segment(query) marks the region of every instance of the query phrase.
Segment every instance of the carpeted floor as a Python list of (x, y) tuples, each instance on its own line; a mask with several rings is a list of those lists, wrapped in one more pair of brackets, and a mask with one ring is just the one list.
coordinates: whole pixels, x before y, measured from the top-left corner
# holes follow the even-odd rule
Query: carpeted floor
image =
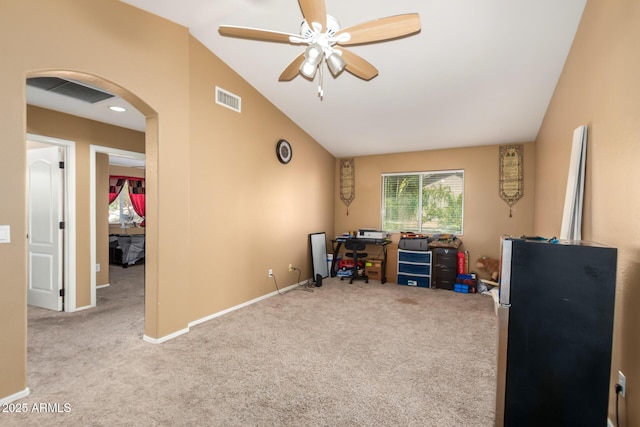
[(370, 282), (352, 284), (329, 278), (311, 292), (292, 290), (196, 326), (189, 333), (157, 346), (143, 342), (143, 265), (123, 269), (112, 267), (111, 286), (97, 291), (98, 308), (74, 313), (56, 313), (30, 307), (28, 313), (28, 384), (32, 394), (14, 403), (23, 407), (27, 413), (0, 413), (0, 426), (52, 425), (113, 426), (201, 426), (491, 426), (494, 422), (496, 351), (496, 320), (491, 297)]

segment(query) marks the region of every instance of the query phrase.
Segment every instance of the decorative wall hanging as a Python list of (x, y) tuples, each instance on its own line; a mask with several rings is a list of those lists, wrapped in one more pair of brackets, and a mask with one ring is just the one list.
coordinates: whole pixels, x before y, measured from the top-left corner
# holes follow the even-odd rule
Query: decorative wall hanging
[(512, 217), (512, 207), (523, 195), (523, 185), (524, 181), (523, 168), (523, 144), (518, 145), (507, 145), (499, 147), (499, 196), (510, 206), (510, 212), (509, 217)]
[(347, 215), (349, 214), (348, 207), (355, 197), (355, 175), (354, 158), (350, 159), (344, 159), (340, 160), (340, 198), (347, 207)]

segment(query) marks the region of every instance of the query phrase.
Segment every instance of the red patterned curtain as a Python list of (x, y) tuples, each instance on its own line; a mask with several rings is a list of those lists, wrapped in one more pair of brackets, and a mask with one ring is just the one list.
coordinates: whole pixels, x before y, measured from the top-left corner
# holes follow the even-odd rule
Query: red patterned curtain
[(138, 178), (128, 177), (128, 188), (131, 202), (133, 207), (135, 211), (143, 220), (140, 226), (145, 227), (145, 182), (144, 178)]
[(113, 203), (113, 201), (117, 198), (121, 191), (128, 177), (118, 176), (109, 176), (109, 204)]

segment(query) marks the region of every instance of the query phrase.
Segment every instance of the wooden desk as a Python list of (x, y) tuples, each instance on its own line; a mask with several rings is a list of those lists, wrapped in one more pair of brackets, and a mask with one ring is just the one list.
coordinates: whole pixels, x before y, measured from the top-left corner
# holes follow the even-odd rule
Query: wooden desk
[(338, 238), (331, 241), (333, 249), (333, 257), (331, 267), (330, 276), (335, 278), (336, 272), (335, 265), (337, 261), (337, 256), (343, 243), (349, 240), (353, 240), (364, 243), (367, 245), (372, 245), (381, 246), (383, 250), (382, 268), (381, 275), (381, 283), (385, 284), (386, 280), (387, 249), (387, 245), (392, 242), (388, 239), (353, 238)]

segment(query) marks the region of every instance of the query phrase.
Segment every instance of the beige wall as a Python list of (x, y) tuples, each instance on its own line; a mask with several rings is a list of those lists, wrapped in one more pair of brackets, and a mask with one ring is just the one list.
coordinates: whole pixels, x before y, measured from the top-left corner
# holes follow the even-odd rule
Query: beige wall
[[(186, 196), (179, 192), (177, 207), (159, 218), (157, 204), (164, 193), (168, 199), (175, 188), (169, 183), (160, 188), (157, 184), (170, 169), (164, 171), (157, 166), (159, 157), (172, 159), (177, 170), (188, 170), (188, 157), (183, 147), (171, 142), (188, 139), (189, 82), (188, 77), (188, 33), (186, 29), (145, 13), (116, 1), (87, 2), (76, 0), (65, 0), (45, 4), (36, 0), (17, 2), (3, 2), (0, 18), (0, 49), (3, 53), (2, 79), (0, 85), (3, 101), (0, 108), (3, 155), (0, 159), (0, 193), (9, 201), (0, 205), (0, 223), (11, 225), (14, 236), (25, 236), (25, 210), (16, 207), (25, 206), (24, 185), (15, 185), (15, 180), (25, 176), (25, 133), (26, 127), (25, 78), (31, 75), (60, 75), (59, 71), (76, 71), (83, 74), (71, 74), (78, 78), (106, 85), (108, 89), (122, 95), (149, 117), (146, 147), (147, 159), (156, 172), (150, 186), (149, 222), (154, 225), (153, 236), (156, 242), (164, 234), (170, 234), (168, 224), (176, 217), (184, 217), (187, 210)], [(0, 331), (0, 395), (4, 396), (24, 390), (26, 386), (26, 255), (24, 239), (15, 239), (12, 244), (0, 246), (0, 284), (3, 296), (0, 306), (1, 325), (12, 325)], [(186, 263), (156, 263), (156, 267), (146, 277), (152, 286), (147, 293), (145, 332), (148, 336), (158, 337), (184, 327), (186, 317), (180, 312), (173, 314), (172, 309), (184, 303), (186, 297), (176, 278), (187, 276)], [(180, 251), (170, 245), (156, 257), (172, 258), (172, 253)], [(157, 303), (158, 287), (162, 287), (166, 300), (162, 306)], [(177, 236), (176, 247), (187, 247), (187, 236)], [(162, 122), (155, 120), (157, 114), (166, 117)]]
[(589, 128), (583, 238), (618, 247), (618, 271), (612, 376), (610, 391), (610, 417), (614, 420), (615, 400), (614, 388), (618, 370), (622, 370), (628, 380), (626, 398), (620, 400), (620, 424), (624, 426), (640, 426), (640, 371), (637, 366), (640, 355), (640, 289), (637, 285), (640, 279), (640, 200), (637, 196), (640, 180), (637, 167), (640, 156), (640, 55), (638, 44), (640, 37), (640, 3), (636, 0), (589, 0), (585, 10), (567, 62), (545, 117), (537, 142), (535, 216), (535, 233), (550, 235), (559, 233), (561, 223), (573, 129), (586, 124)]
[[(145, 336), (160, 338), (185, 329), (192, 321), (276, 290), (273, 281), (267, 279), (267, 269), (272, 267), (281, 287), (295, 283), (297, 276), (286, 271), (290, 262), (303, 270), (302, 280), (310, 275), (307, 233), (333, 229), (333, 157), (259, 95), (248, 84), (191, 38), (187, 29), (114, 0), (88, 2), (81, 0), (59, 0), (54, 5), (35, 0), (3, 3), (0, 18), (0, 50), (3, 54), (0, 114), (0, 138), (3, 154), (0, 158), (0, 193), (5, 203), (0, 204), (0, 224), (11, 225), (12, 243), (0, 245), (0, 372), (0, 399), (26, 389), (26, 244), (20, 237), (26, 234), (25, 186), (26, 174), (26, 135), (25, 78), (32, 76), (62, 76), (90, 82), (124, 97), (148, 118), (145, 136), (147, 207), (145, 282)], [(239, 115), (214, 104), (214, 89), (216, 84), (243, 97), (243, 113)], [(288, 138), (294, 149), (293, 161), (285, 167), (275, 160), (275, 143), (280, 138)], [(50, 127), (35, 126), (30, 108), (28, 131), (53, 136)], [(78, 274), (85, 278), (89, 270), (88, 262), (85, 267), (78, 264)], [(77, 224), (83, 231), (89, 226), (86, 218)], [(77, 206), (88, 219), (88, 205)], [(78, 235), (78, 245), (88, 245)], [(78, 160), (78, 168), (89, 167)], [(79, 246), (78, 257), (85, 256)]]
[[(26, 236), (25, 195), (25, 134), (26, 130), (25, 79), (30, 76), (45, 75), (69, 76), (98, 84), (124, 97), (148, 117), (145, 147), (148, 165), (154, 172), (148, 183), (147, 212), (153, 231), (151, 237), (155, 243), (165, 234), (170, 235), (170, 224), (175, 217), (185, 217), (187, 210), (186, 196), (178, 192), (176, 208), (159, 217), (158, 202), (164, 193), (167, 200), (175, 191), (168, 176), (162, 188), (158, 184), (172, 169), (158, 167), (159, 158), (172, 159), (174, 166), (183, 171), (188, 169), (188, 159), (183, 146), (171, 142), (188, 139), (189, 82), (188, 77), (188, 30), (116, 1), (87, 2), (78, 0), (59, 0), (55, 4), (32, 0), (16, 2), (3, 2), (0, 18), (0, 50), (3, 54), (2, 78), (0, 84), (3, 101), (0, 107), (0, 131), (3, 155), (0, 159), (0, 192), (7, 202), (0, 205), (0, 223), (10, 225), (14, 236)], [(0, 306), (0, 321), (3, 326), (0, 336), (0, 396), (6, 396), (26, 389), (26, 251), (24, 239), (18, 238), (0, 247), (0, 285), (3, 296)], [(155, 265), (147, 265), (145, 302), (145, 335), (159, 337), (184, 327), (186, 321), (183, 311), (173, 309), (184, 304), (187, 298), (177, 278), (187, 276), (186, 263), (158, 263), (159, 258), (171, 259), (177, 248), (188, 246), (186, 236), (178, 236), (173, 242), (177, 245), (154, 250)], [(166, 299), (161, 307), (158, 300), (160, 286)], [(15, 185), (22, 178), (23, 185)]]
[(108, 170), (109, 175), (118, 175), (134, 177), (139, 178), (145, 178), (145, 169), (134, 167), (129, 167), (113, 165), (109, 165)]
[[(312, 276), (308, 243), (308, 233), (333, 230), (333, 157), (244, 81), (237, 78), (223, 62), (211, 55), (199, 42), (191, 40), (191, 160), (189, 177), (191, 246), (188, 258), (191, 285), (189, 319), (194, 320), (211, 313), (275, 291), (274, 281), (268, 278), (267, 271), (272, 268), (280, 288), (297, 282), (298, 275), (287, 270), (290, 263), (302, 270), (301, 281)], [(242, 97), (242, 115), (214, 103), (215, 85)], [(275, 150), (277, 141), (284, 138), (290, 142), (293, 152), (291, 163), (284, 165), (277, 160)]]
[[(499, 239), (501, 235), (531, 235), (533, 228), (533, 210), (535, 163), (535, 145), (527, 142), (524, 146), (524, 197), (513, 206), (512, 217), (509, 217), (509, 207), (499, 196), (498, 190), (499, 174), (499, 145), (466, 148), (359, 157), (355, 157), (355, 198), (348, 210), (339, 198), (339, 159), (335, 163), (335, 235), (361, 228), (381, 228), (381, 174), (387, 173), (461, 169), (465, 171), (464, 218), (464, 234), (459, 236), (463, 243), (463, 249), (469, 250), (471, 269), (485, 278), (485, 272), (475, 269), (475, 260), (480, 256), (499, 257)], [(391, 237), (396, 243), (400, 237), (397, 233)]]

